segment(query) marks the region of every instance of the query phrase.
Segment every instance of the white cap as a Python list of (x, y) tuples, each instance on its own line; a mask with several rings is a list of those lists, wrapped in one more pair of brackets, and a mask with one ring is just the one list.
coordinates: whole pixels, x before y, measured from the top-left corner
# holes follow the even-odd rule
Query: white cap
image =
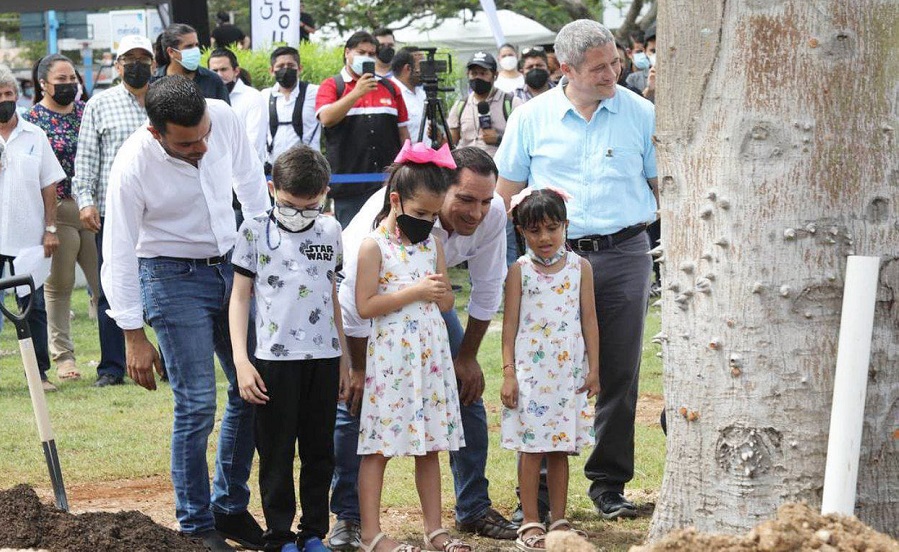
[(117, 51), (117, 58), (134, 49), (140, 49), (145, 51), (152, 56), (154, 55), (152, 43), (149, 39), (141, 35), (127, 35), (120, 40)]

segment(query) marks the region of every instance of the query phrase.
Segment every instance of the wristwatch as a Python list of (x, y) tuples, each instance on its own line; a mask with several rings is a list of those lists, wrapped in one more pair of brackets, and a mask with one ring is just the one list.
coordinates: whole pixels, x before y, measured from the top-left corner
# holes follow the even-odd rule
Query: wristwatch
[(47, 225), (45, 228), (45, 232), (52, 234), (56, 234), (57, 232), (57, 227), (54, 225)]

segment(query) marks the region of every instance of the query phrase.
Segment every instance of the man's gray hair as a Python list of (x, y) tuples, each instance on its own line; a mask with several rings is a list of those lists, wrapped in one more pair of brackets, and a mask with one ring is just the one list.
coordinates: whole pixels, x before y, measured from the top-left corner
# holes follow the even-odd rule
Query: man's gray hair
[(0, 87), (11, 87), (15, 91), (18, 97), (18, 83), (14, 75), (10, 69), (5, 65), (0, 65)]
[(577, 69), (583, 63), (586, 51), (592, 48), (604, 46), (615, 41), (613, 34), (604, 26), (597, 21), (586, 19), (580, 19), (567, 24), (558, 32), (554, 46), (554, 50), (560, 63), (565, 63)]

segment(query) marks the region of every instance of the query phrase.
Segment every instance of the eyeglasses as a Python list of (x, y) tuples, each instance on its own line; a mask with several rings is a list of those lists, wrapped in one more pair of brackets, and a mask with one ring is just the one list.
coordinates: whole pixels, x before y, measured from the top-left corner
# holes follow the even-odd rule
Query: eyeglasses
[(275, 206), (280, 214), (289, 217), (299, 214), (306, 218), (314, 218), (322, 213), (324, 205), (320, 205), (316, 208), (312, 209), (307, 208), (299, 209), (295, 207), (287, 205), (284, 205), (276, 201)]
[(545, 53), (545, 49), (544, 48), (540, 46), (535, 46), (537, 47), (532, 47), (522, 50), (522, 56), (528, 56), (526, 55)]

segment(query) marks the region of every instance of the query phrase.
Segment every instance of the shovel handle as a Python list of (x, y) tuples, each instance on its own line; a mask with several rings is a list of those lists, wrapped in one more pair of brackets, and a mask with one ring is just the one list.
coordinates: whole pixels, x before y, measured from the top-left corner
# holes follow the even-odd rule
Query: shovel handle
[(0, 301), (0, 310), (17, 328), (25, 322), (31, 310), (35, 288), (34, 282), (31, 274), (26, 274), (8, 277), (0, 280), (0, 291), (23, 286), (28, 286), (30, 290), (28, 302), (23, 310), (18, 313), (14, 313), (5, 306), (4, 302)]

